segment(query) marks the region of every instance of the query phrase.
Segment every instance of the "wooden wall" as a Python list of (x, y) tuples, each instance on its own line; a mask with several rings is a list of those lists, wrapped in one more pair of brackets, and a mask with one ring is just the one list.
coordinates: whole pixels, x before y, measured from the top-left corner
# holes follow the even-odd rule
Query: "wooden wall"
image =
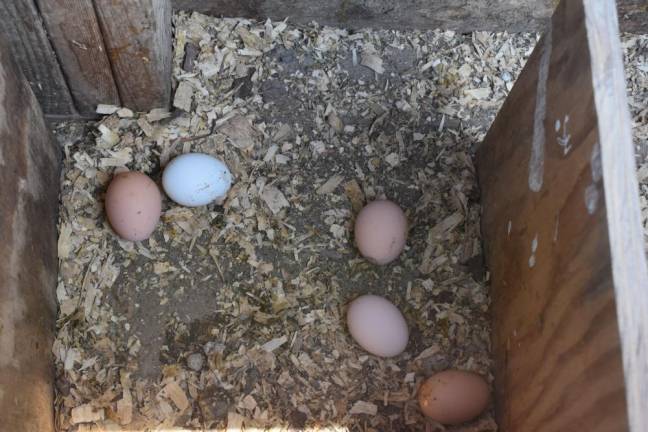
[(171, 63), (172, 43), (171, 4), (169, 0), (0, 0), (0, 37), (5, 39), (16, 61), (28, 79), (47, 117), (94, 117), (97, 104), (108, 104), (125, 106), (137, 111), (147, 111), (153, 108), (168, 107), (171, 90)]
[(632, 141), (615, 7), (613, 0), (565, 0), (558, 6), (551, 23), (512, 90), (477, 155), (483, 207), (482, 226), (492, 280), (493, 346), (496, 368), (496, 412), (502, 432), (617, 431), (648, 432), (648, 279), (643, 249)]
[(57, 277), (57, 238), (56, 222), (58, 211), (59, 151), (44, 122), (41, 109), (29, 86), (11, 58), (7, 46), (0, 42), (0, 239), (0, 359), (0, 431), (53, 432), (53, 360), (51, 352), (56, 309), (55, 292)]

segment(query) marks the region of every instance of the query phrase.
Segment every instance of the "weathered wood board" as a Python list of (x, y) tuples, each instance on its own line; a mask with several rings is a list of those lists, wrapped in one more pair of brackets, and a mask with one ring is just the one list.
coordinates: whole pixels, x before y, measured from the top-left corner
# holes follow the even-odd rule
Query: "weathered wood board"
[(39, 14), (33, 0), (0, 0), (0, 37), (4, 38), (16, 62), (31, 85), (45, 113), (68, 116), (74, 116), (76, 113), (71, 95), (57, 59), (51, 46)]
[[(328, 1), (310, 0), (173, 0), (174, 9), (194, 10), (219, 16), (231, 17), (268, 18), (282, 20), (287, 17), (293, 22), (306, 23), (315, 20), (322, 24), (356, 29), (365, 27), (403, 29), (430, 29), (441, 28), (467, 32), (478, 30), (504, 30), (512, 32), (529, 31), (538, 31), (543, 29), (558, 1), (554, 0), (403, 0), (332, 0)], [(619, 0), (619, 7), (622, 12), (622, 28), (627, 31), (648, 33), (648, 0)]]
[(45, 124), (41, 110), (29, 86), (16, 67), (5, 44), (0, 39), (0, 239), (0, 359), (0, 431), (53, 432), (53, 360), (51, 352), (55, 315), (55, 292), (57, 276), (57, 241), (56, 222), (58, 211), (59, 151)]
[(496, 412), (502, 432), (627, 431), (639, 432), (648, 430), (648, 286), (639, 217), (638, 194), (632, 155), (633, 151), (615, 7), (613, 0), (565, 0), (558, 6), (550, 26), (536, 48), (477, 154), (483, 208), (482, 225), (488, 262), (492, 277), (493, 348), (496, 368)]
[(126, 107), (139, 111), (147, 111), (153, 108), (164, 108), (169, 106), (171, 91), (172, 31), (172, 13), (170, 0), (125, 0), (121, 1), (105, 0), (95, 0), (95, 6), (103, 32), (104, 40), (112, 67), (122, 103)]
[(104, 45), (100, 27), (95, 12), (92, 0), (36, 0), (52, 44), (66, 76), (77, 109), (83, 116), (94, 116), (97, 104), (105, 104), (120, 105), (119, 95), (113, 77), (110, 63)]

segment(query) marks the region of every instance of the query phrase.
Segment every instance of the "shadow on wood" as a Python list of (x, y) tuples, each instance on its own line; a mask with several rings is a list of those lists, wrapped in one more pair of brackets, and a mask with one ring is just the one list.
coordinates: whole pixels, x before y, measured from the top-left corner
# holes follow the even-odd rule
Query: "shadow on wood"
[(0, 353), (0, 431), (47, 432), (53, 431), (53, 358), (51, 352), (56, 309), (55, 294), (57, 275), (57, 229), (59, 170), (59, 151), (44, 122), (41, 110), (29, 86), (11, 60), (9, 51), (0, 40), (0, 239)]

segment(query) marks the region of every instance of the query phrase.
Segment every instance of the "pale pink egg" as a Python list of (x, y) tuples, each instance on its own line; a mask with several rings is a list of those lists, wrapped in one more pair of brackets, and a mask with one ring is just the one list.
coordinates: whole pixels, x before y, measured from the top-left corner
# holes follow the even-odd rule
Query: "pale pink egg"
[(403, 352), (407, 346), (409, 335), (408, 327), (404, 317), (398, 308), (385, 298), (373, 295), (364, 295), (354, 300), (349, 306), (347, 313), (347, 323), (349, 331), (356, 342), (368, 352), (381, 357), (393, 357)]
[(377, 264), (384, 265), (398, 258), (405, 246), (408, 228), (406, 216), (400, 207), (391, 201), (385, 200), (378, 200), (370, 203), (363, 208), (356, 219), (354, 231), (356, 244), (361, 254), (370, 261)]

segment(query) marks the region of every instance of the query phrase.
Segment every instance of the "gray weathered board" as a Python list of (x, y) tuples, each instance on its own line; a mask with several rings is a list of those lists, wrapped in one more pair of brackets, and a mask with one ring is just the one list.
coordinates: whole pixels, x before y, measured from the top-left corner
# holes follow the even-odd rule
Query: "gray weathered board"
[(565, 0), (558, 6), (549, 29), (541, 39), (477, 153), (483, 210), (482, 223), (488, 263), (491, 271), (496, 414), (502, 432), (617, 431), (648, 432), (648, 278), (642, 240), (632, 141), (615, 4), (612, 0)]
[(140, 111), (169, 106), (171, 87), (172, 25), (170, 0), (0, 0), (0, 38), (7, 40), (12, 53), (31, 85), (47, 116), (61, 118), (93, 116), (98, 103), (121, 105)]
[(58, 211), (59, 151), (44, 122), (41, 110), (29, 86), (12, 61), (8, 48), (0, 40), (0, 240), (0, 349), (0, 431), (15, 432), (53, 432), (53, 357), (51, 353), (55, 316), (55, 291), (57, 276), (57, 238), (56, 222)]
[(33, 0), (0, 0), (0, 39), (4, 39), (16, 62), (19, 66), (32, 87), (45, 112), (65, 116), (74, 116), (76, 113), (71, 95), (65, 79), (48, 38), (41, 19)]
[(95, 0), (96, 11), (103, 30), (104, 40), (112, 66), (122, 103), (126, 107), (139, 111), (145, 111), (155, 108), (166, 108), (169, 104), (171, 91), (172, 31), (172, 12), (170, 0)]
[[(322, 24), (358, 29), (364, 27), (403, 29), (430, 29), (439, 28), (452, 29), (464, 32), (479, 30), (504, 30), (513, 32), (542, 30), (558, 1), (552, 0), (351, 0), (174, 0), (173, 4), (176, 9), (195, 10), (214, 15), (229, 17), (269, 18), (281, 20), (287, 17), (293, 22), (306, 23), (315, 20)], [(623, 30), (648, 33), (648, 0), (619, 0)]]
[(114, 81), (110, 63), (105, 49), (102, 35), (93, 5), (92, 0), (36, 0), (41, 13), (52, 44), (64, 71), (78, 111), (85, 116), (95, 115), (97, 104), (105, 104), (120, 105), (119, 95)]

